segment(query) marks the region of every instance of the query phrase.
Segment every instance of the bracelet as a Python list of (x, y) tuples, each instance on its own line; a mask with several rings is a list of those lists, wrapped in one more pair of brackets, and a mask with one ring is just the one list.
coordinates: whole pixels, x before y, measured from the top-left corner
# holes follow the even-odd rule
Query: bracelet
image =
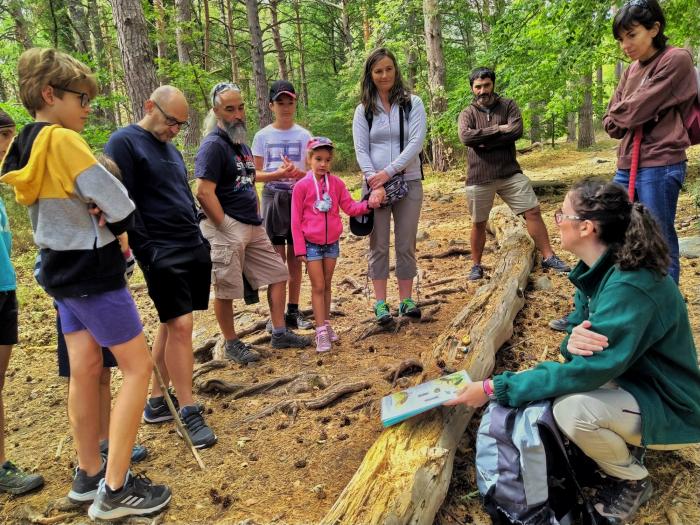
[(493, 389), (490, 384), (490, 380), (491, 379), (487, 378), (482, 381), (482, 387), (484, 392), (490, 400), (495, 400), (496, 398), (495, 393)]

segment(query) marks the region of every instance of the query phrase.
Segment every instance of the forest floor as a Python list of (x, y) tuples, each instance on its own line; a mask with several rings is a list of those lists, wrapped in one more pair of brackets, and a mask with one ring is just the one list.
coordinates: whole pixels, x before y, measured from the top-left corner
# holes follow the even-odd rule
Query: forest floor
[[(379, 402), (384, 395), (439, 374), (437, 363), (425, 363), (423, 372), (400, 379), (396, 387), (384, 378), (389, 368), (416, 355), (418, 349), (431, 345), (480, 284), (465, 280), (471, 265), (468, 255), (434, 256), (469, 249), (469, 217), (465, 210), (463, 169), (443, 175), (427, 175), (418, 246), (420, 275), (419, 298), (442, 301), (429, 307), (433, 322), (407, 325), (397, 334), (380, 334), (358, 339), (371, 324), (371, 301), (365, 293), (367, 240), (346, 235), (335, 275), (334, 307), (339, 313), (332, 322), (341, 339), (329, 354), (316, 355), (314, 349), (277, 351), (262, 343), (265, 360), (246, 367), (230, 364), (198, 376), (195, 384), (212, 386), (211, 378), (246, 386), (259, 386), (274, 379), (294, 376), (297, 380), (239, 399), (235, 393), (206, 393), (199, 389), (197, 395), (206, 408), (207, 420), (219, 437), (218, 445), (200, 452), (208, 470), (201, 472), (171, 424), (141, 426), (137, 440), (149, 448), (149, 457), (133, 469), (173, 488), (173, 500), (158, 522), (187, 523), (309, 524), (318, 522), (335, 501), (380, 433)], [(26, 247), (26, 234), (17, 233), (21, 342), (14, 350), (5, 384), (7, 456), (23, 467), (40, 472), (46, 479), (44, 490), (24, 497), (0, 496), (0, 523), (81, 523), (89, 520), (81, 509), (49, 508), (69, 490), (75, 461), (66, 411), (67, 384), (56, 373), (54, 312), (50, 301), (34, 283), (31, 272), (33, 252)], [(565, 276), (543, 272), (537, 263), (526, 291), (527, 304), (516, 318), (514, 335), (498, 354), (497, 370), (526, 368), (545, 358), (556, 359), (561, 335), (548, 329), (547, 322), (568, 312), (573, 288)], [(700, 447), (691, 447), (678, 452), (648, 453), (648, 464), (657, 489), (654, 499), (642, 509), (634, 524), (667, 524), (669, 510), (685, 525), (700, 523)], [(616, 144), (603, 140), (593, 151), (581, 152), (563, 144), (519, 157), (526, 174), (534, 180), (574, 181), (588, 175), (613, 176)], [(473, 439), (478, 417), (474, 418), (459, 446), (450, 492), (434, 523), (442, 525), (489, 522), (480, 505), (474, 478)], [(369, 386), (316, 410), (299, 403), (298, 411), (277, 411), (263, 417), (259, 413), (281, 400), (317, 398), (336, 384), (364, 382)], [(697, 260), (682, 259), (681, 291), (687, 299), (694, 334), (700, 334), (700, 270)], [(553, 214), (562, 201), (564, 189), (540, 195), (543, 213), (555, 251), (572, 265), (575, 258), (560, 250)], [(690, 192), (682, 192), (678, 215), (680, 236), (697, 235), (698, 211)], [(131, 284), (151, 341), (157, 327), (157, 317), (138, 274)], [(199, 347), (219, 332), (212, 310), (195, 315), (194, 347)], [(241, 329), (266, 319), (267, 308), (264, 301), (254, 306), (237, 305), (236, 327)], [(691, 151), (690, 185), (697, 182), (700, 150)], [(484, 263), (488, 271), (494, 263), (496, 247), (489, 237)], [(552, 289), (535, 289), (534, 282), (546, 275)], [(302, 287), (302, 305), (310, 305), (307, 280)], [(397, 307), (396, 288), (391, 282), (389, 303)], [(357, 189), (357, 176), (347, 175), (348, 186)], [(261, 339), (263, 331), (252, 333), (248, 340)], [(120, 384), (119, 373), (114, 373), (113, 390)], [(133, 523), (147, 523), (151, 520), (129, 520)]]

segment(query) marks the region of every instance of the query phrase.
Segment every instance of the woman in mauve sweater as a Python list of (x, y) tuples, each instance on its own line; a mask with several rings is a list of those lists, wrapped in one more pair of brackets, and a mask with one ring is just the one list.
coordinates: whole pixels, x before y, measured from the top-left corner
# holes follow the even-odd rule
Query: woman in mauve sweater
[(610, 102), (603, 122), (606, 132), (613, 138), (621, 139), (618, 151), (617, 171), (614, 180), (628, 187), (632, 160), (634, 132), (642, 134), (638, 172), (635, 185), (636, 199), (645, 204), (657, 218), (669, 248), (671, 259), (669, 272), (675, 282), (679, 281), (679, 252), (677, 235), (674, 226), (678, 196), (686, 175), (686, 150), (691, 144), (683, 122), (698, 94), (697, 78), (690, 53), (686, 49), (667, 47), (664, 29), (666, 24), (664, 14), (656, 0), (632, 0), (623, 6), (616, 15), (613, 24), (613, 35), (626, 55), (633, 61), (624, 73)]

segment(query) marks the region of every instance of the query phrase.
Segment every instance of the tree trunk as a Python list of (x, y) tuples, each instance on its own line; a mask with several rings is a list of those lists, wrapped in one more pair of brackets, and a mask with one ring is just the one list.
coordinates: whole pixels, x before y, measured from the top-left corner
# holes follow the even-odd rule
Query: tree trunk
[(271, 16), (271, 27), (277, 59), (279, 76), (280, 79), (288, 80), (288, 74), (286, 64), (286, 57), (282, 41), (278, 19), (278, 6), (279, 0), (271, 0), (269, 1)]
[(251, 51), (253, 75), (255, 86), (258, 111), (258, 124), (261, 129), (272, 122), (272, 117), (268, 103), (268, 91), (264, 59), (264, 53), (261, 29), (258, 14), (257, 0), (245, 0), (247, 15), (247, 19), (250, 33), (251, 43)]
[(294, 0), (295, 18), (295, 22), (297, 41), (299, 56), (299, 75), (302, 88), (302, 99), (305, 110), (308, 110), (308, 93), (307, 80), (305, 66), (305, 54), (302, 37), (302, 30), (300, 10), (300, 0)]
[[(461, 406), (456, 408), (439, 408), (391, 427), (383, 432), (369, 450), (354, 476), (321, 522), (322, 525), (351, 524), (432, 525), (449, 487), (457, 444), (475, 411)], [(432, 350), (427, 351), (419, 357), (423, 363), (442, 361), (452, 369), (466, 369), (473, 381), (479, 381), (490, 375), (494, 367), (496, 351), (513, 335), (513, 320), (525, 303), (524, 293), (534, 261), (534, 244), (520, 220), (505, 205), (492, 209), (489, 224), (500, 246), (491, 280), (476, 290), (470, 301), (438, 338)], [(467, 349), (463, 342), (466, 338), (470, 341)]]
[(363, 39), (365, 48), (368, 47), (371, 35), (371, 23), (369, 13), (368, 0), (364, 0), (362, 4), (361, 10), (363, 19)]
[[(192, 13), (190, 0), (175, 0), (176, 14), (176, 19), (177, 23), (175, 32), (178, 57), (178, 61), (185, 70), (191, 69), (196, 74), (191, 56), (191, 49), (190, 38), (191, 30), (189, 26), (192, 20)], [(188, 119), (190, 123), (189, 127), (185, 130), (184, 143), (186, 151), (192, 151), (198, 147), (201, 136), (200, 126), (201, 120), (199, 112), (195, 103), (195, 90), (190, 87), (184, 90), (189, 103), (189, 112)]]
[(117, 30), (118, 42), (121, 55), (128, 97), (131, 102), (132, 113), (136, 120), (140, 120), (143, 115), (143, 104), (158, 85), (154, 63), (149, 41), (147, 27), (143, 10), (139, 0), (110, 0)]
[[(432, 122), (440, 117), (447, 109), (447, 101), (445, 95), (445, 62), (442, 47), (442, 39), (441, 22), (438, 7), (438, 0), (423, 0), (424, 23), (427, 57), (429, 69), (428, 80), (431, 99), (430, 108)], [(447, 155), (446, 147), (443, 137), (433, 129), (430, 134), (432, 146), (432, 166), (435, 171), (444, 172), (449, 168), (449, 161)]]
[(22, 3), (18, 0), (12, 0), (9, 4), (9, 12), (14, 21), (15, 33), (16, 40), (20, 43), (25, 50), (34, 47), (33, 41), (29, 35), (27, 22), (22, 11)]
[[(417, 50), (417, 45), (415, 41), (411, 41), (407, 43), (408, 47), (407, 54), (407, 74), (406, 79), (409, 90), (413, 92), (415, 89), (419, 58)], [(408, 30), (411, 35), (417, 33), (417, 15), (416, 11), (413, 7), (412, 2), (409, 0), (403, 3), (407, 14), (407, 26)]]
[(342, 36), (344, 47), (344, 57), (348, 56), (352, 49), (353, 39), (351, 30), (349, 14), (348, 9), (349, 0), (342, 0), (341, 3), (342, 10), (341, 13), (341, 24)]
[(210, 54), (211, 44), (211, 26), (210, 11), (209, 0), (203, 0), (204, 16), (204, 31), (203, 54), (203, 68), (206, 72), (210, 70), (211, 62)]
[(567, 142), (570, 143), (576, 142), (577, 138), (577, 124), (576, 113), (568, 113), (567, 118)]
[[(96, 0), (87, 0), (88, 21), (93, 40), (88, 40), (91, 46), (91, 50), (92, 56), (96, 58), (99, 70), (103, 72), (109, 72), (110, 70), (106, 57), (105, 43), (101, 25), (102, 13)], [(103, 122), (107, 122), (111, 127), (116, 127), (117, 123), (113, 103), (111, 96), (113, 92), (111, 75), (108, 75), (108, 80), (100, 84), (100, 93), (109, 100), (109, 104), (104, 107), (95, 108), (94, 113), (98, 119)]]
[(89, 32), (85, 8), (79, 0), (67, 0), (67, 8), (71, 22), (71, 26), (73, 30), (73, 34), (75, 46), (75, 50), (80, 53), (86, 55), (90, 52)]
[(582, 80), (585, 90), (583, 98), (583, 102), (579, 110), (578, 119), (578, 141), (577, 148), (581, 149), (589, 147), (595, 144), (595, 139), (593, 121), (592, 94), (592, 74), (589, 72), (583, 76)]
[(541, 103), (536, 101), (534, 102), (529, 102), (530, 112), (530, 137), (531, 143), (540, 142), (542, 141), (540, 113)]
[(596, 69), (596, 84), (595, 89), (596, 89), (595, 112), (596, 119), (595, 120), (597, 128), (603, 130), (603, 117), (605, 112), (604, 99), (604, 92), (603, 69), (602, 65), (600, 63)]
[(231, 66), (231, 70), (232, 78), (235, 83), (240, 83), (239, 62), (238, 62), (236, 42), (235, 43), (233, 24), (233, 0), (221, 0), (226, 2), (226, 11), (227, 23), (226, 30)]
[[(160, 61), (164, 61), (167, 57), (168, 52), (166, 36), (166, 15), (163, 0), (153, 0), (154, 10), (155, 14), (156, 32), (157, 38), (156, 42), (157, 50), (157, 57)], [(163, 75), (160, 79), (162, 83), (167, 83), (169, 79)]]

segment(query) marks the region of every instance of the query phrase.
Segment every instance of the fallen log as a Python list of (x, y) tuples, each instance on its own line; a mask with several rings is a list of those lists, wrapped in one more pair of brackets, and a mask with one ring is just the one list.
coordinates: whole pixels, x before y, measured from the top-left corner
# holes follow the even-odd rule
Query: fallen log
[[(370, 525), (432, 524), (448, 490), (457, 445), (474, 411), (461, 406), (454, 408), (442, 408), (431, 411), (385, 430), (370, 448), (358, 470), (320, 523), (324, 525), (346, 525), (360, 523)], [(496, 351), (512, 336), (514, 318), (525, 302), (523, 291), (533, 266), (534, 245), (521, 222), (504, 205), (493, 209), (489, 219), (500, 247), (491, 280), (476, 290), (471, 300), (438, 338), (435, 345), (420, 356), (423, 364), (433, 360), (457, 369), (466, 369), (473, 380), (480, 380), (489, 375), (493, 369)], [(469, 340), (469, 351), (465, 354), (464, 340)]]

